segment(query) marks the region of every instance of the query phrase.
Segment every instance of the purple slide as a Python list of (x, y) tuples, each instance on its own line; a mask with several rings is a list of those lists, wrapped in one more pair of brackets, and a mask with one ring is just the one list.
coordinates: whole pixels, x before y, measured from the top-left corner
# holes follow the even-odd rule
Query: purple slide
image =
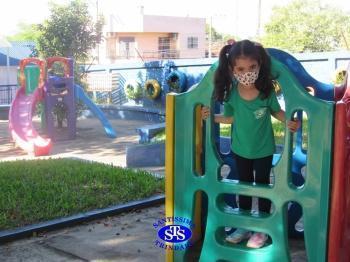
[(35, 111), (37, 103), (39, 103), (42, 99), (42, 88), (36, 88), (32, 94), (25, 94), (25, 88), (21, 87), (17, 92), (14, 100), (12, 103), (9, 114), (9, 130), (14, 141), (16, 145), (20, 147), (27, 152), (36, 156), (44, 155), (48, 155), (51, 149), (52, 145), (51, 140), (41, 137), (37, 132), (33, 126), (32, 122), (33, 112)]

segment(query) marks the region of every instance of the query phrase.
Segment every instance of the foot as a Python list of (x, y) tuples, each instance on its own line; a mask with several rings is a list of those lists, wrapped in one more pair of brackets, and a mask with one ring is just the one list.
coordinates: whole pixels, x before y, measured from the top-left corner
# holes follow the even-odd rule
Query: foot
[(264, 245), (268, 238), (269, 237), (265, 234), (260, 232), (257, 232), (252, 235), (247, 243), (247, 247), (254, 248), (260, 248)]
[(238, 229), (236, 230), (225, 238), (226, 240), (227, 241), (231, 243), (236, 244), (242, 241), (247, 239), (251, 236), (251, 232), (244, 229)]

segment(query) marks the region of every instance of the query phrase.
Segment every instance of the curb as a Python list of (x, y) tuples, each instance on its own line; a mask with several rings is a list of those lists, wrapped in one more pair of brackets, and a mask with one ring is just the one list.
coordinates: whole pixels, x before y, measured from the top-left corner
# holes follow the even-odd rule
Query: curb
[(165, 197), (163, 194), (150, 197), (142, 200), (132, 201), (127, 203), (109, 207), (76, 214), (68, 217), (60, 218), (40, 223), (9, 230), (0, 231), (0, 244), (16, 240), (27, 237), (32, 237), (34, 232), (35, 233), (51, 231), (63, 228), (72, 226), (93, 220), (98, 219), (104, 218), (108, 216), (116, 215), (124, 212), (128, 212), (135, 209), (141, 209), (165, 203)]

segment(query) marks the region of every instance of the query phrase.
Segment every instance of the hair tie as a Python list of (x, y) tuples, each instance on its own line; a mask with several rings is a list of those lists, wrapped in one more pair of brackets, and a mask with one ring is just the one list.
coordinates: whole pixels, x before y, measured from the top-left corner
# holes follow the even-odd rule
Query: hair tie
[(231, 38), (232, 39), (228, 39), (227, 42), (228, 45), (232, 45), (235, 44), (236, 41), (235, 40)]
[(229, 57), (229, 53), (228, 53), (225, 54), (227, 59)]

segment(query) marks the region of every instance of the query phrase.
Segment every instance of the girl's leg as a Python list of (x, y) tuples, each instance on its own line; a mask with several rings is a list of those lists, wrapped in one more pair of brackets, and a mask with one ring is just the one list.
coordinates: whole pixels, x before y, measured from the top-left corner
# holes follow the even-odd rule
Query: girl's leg
[[(255, 159), (254, 163), (255, 175), (255, 181), (256, 183), (265, 184), (269, 184), (270, 182), (270, 174), (272, 166), (272, 160), (273, 156), (269, 156), (263, 158)], [(259, 207), (259, 211), (262, 212), (270, 213), (271, 205), (271, 201), (264, 198), (259, 198), (258, 201)]]
[[(239, 181), (253, 183), (254, 179), (253, 172), (253, 165), (254, 161), (253, 160), (241, 157), (242, 156), (235, 155), (236, 162), (238, 174), (238, 179)], [(251, 211), (252, 203), (252, 198), (253, 197), (240, 195), (239, 198), (239, 205), (240, 209)]]

